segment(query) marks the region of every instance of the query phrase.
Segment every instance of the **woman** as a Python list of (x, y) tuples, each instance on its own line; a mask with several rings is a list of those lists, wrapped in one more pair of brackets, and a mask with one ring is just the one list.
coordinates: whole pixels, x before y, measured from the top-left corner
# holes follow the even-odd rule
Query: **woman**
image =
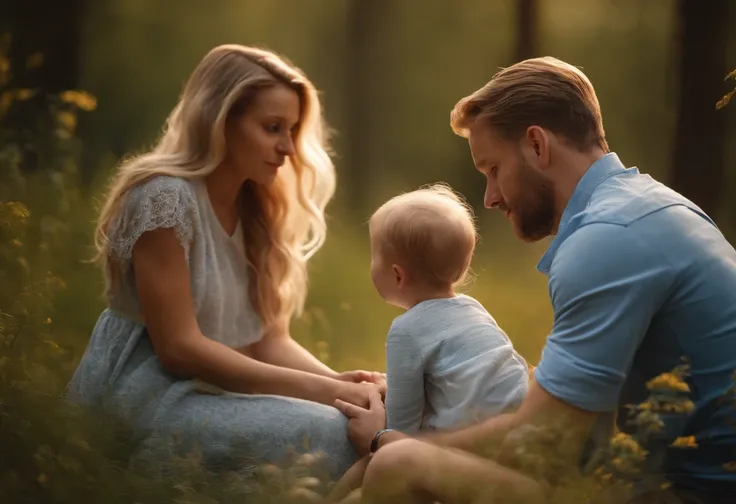
[(326, 451), (332, 475), (337, 478), (358, 458), (347, 437), (347, 419), (331, 405), (338, 399), (365, 406), (372, 388), (385, 389), (381, 374), (358, 371), (337, 373), (319, 361), (288, 336), (289, 320), (303, 308), (307, 285), (306, 261), (323, 245), (326, 229), (323, 212), (335, 189), (335, 169), (326, 151), (321, 109), (316, 90), (307, 77), (271, 52), (235, 45), (223, 45), (207, 54), (191, 75), (155, 149), (123, 163), (114, 178), (101, 213), (96, 236), (97, 258), (104, 269), (109, 307), (101, 314), (69, 389), (73, 401), (104, 407), (132, 425), (139, 453), (151, 458), (160, 448), (171, 449), (174, 437), (202, 450), (206, 463), (214, 467), (241, 468), (245, 457), (278, 462), (289, 446), (302, 447), (308, 438), (310, 450)]

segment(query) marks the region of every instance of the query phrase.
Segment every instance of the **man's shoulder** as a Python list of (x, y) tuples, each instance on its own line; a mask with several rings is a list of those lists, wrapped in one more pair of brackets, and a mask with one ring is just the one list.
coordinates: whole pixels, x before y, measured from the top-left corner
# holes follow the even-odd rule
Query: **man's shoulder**
[(630, 177), (613, 177), (593, 192), (586, 208), (572, 218), (566, 237), (560, 246), (554, 262), (577, 261), (580, 255), (585, 256), (592, 254), (598, 257), (600, 263), (625, 261), (644, 263), (648, 260), (662, 261), (675, 250), (682, 251), (682, 241), (688, 241), (695, 229), (701, 229), (704, 234), (720, 234), (716, 224), (699, 207), (675, 191), (645, 175), (637, 175)]
[(584, 271), (585, 267), (595, 265), (606, 266), (623, 262), (643, 261), (650, 256), (650, 249), (643, 239), (640, 227), (602, 220), (597, 220), (589, 222), (582, 223), (562, 242), (551, 266), (551, 271), (564, 267), (581, 275), (590, 274), (590, 271)]
[(653, 224), (670, 220), (677, 220), (684, 210), (700, 217), (704, 224), (714, 224), (700, 207), (684, 196), (646, 174), (637, 173), (625, 174), (610, 178), (600, 185), (591, 195), (588, 205), (576, 218), (576, 224), (580, 227), (591, 224), (604, 223), (627, 227), (644, 219), (644, 224)]

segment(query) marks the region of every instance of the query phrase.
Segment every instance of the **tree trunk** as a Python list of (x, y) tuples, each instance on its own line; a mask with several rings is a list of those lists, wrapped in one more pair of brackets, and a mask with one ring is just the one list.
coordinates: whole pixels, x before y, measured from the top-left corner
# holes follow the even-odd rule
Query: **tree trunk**
[(537, 56), (538, 48), (538, 0), (517, 0), (517, 19), (516, 36), (515, 59), (516, 62)]
[(678, 38), (679, 60), (679, 85), (677, 107), (678, 112), (671, 179), (671, 186), (699, 206), (715, 220), (718, 211), (725, 167), (725, 114), (716, 110), (715, 104), (723, 94), (723, 81), (727, 72), (726, 59), (726, 44), (729, 0), (680, 0), (678, 4), (679, 31)]
[[(55, 119), (53, 109), (49, 107), (49, 97), (65, 90), (74, 89), (79, 85), (79, 47), (82, 9), (84, 0), (66, 0), (62, 2), (52, 2), (44, 0), (12, 0), (0, 9), (0, 30), (11, 38), (9, 55), (11, 74), (7, 87), (29, 89), (35, 94), (29, 99), (15, 102), (4, 118), (0, 127), (8, 140), (16, 142), (23, 147), (21, 170), (30, 171), (54, 164), (49, 160), (55, 157), (53, 134)], [(35, 142), (28, 142), (28, 138), (35, 138)]]
[(376, 105), (375, 95), (372, 91), (379, 84), (378, 73), (380, 67), (376, 61), (380, 56), (376, 48), (376, 41), (380, 34), (380, 25), (389, 5), (387, 0), (352, 0), (348, 15), (347, 88), (348, 120), (347, 118), (348, 140), (346, 161), (344, 166), (349, 167), (349, 174), (347, 178), (348, 202), (359, 210), (365, 207), (371, 189), (372, 151), (375, 147), (371, 134), (378, 128), (373, 110)]
[[(54, 2), (46, 0), (11, 0), (3, 10), (5, 20), (3, 28), (9, 32), (12, 38), (11, 57), (15, 86), (33, 88), (52, 93), (78, 86), (79, 62), (78, 56), (83, 0), (66, 0), (62, 2)], [(30, 68), (26, 66), (27, 58), (35, 53), (41, 53), (44, 61), (40, 67)]]

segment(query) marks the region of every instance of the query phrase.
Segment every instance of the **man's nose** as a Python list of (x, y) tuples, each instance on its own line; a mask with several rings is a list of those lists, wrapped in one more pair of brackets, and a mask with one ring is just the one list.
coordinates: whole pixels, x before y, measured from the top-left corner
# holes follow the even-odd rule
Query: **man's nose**
[(496, 187), (492, 187), (491, 184), (487, 184), (485, 193), (484, 198), (484, 204), (486, 208), (491, 209), (498, 207), (501, 201), (501, 197), (499, 192)]

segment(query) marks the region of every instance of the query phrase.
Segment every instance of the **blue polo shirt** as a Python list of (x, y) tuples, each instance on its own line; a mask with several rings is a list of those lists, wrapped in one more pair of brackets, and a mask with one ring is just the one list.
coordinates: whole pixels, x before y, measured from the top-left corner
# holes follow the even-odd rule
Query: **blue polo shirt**
[[(626, 169), (615, 153), (609, 153), (592, 165), (579, 182), (563, 214), (558, 231), (537, 268), (546, 275), (555, 319), (534, 378), (552, 396), (581, 409), (603, 413), (618, 413), (619, 429), (631, 433), (623, 406), (644, 402), (649, 394), (645, 382), (661, 373), (670, 371), (686, 358), (690, 361), (689, 396), (696, 408), (688, 415), (663, 415), (667, 443), (660, 445), (659, 454), (652, 445), (652, 457), (662, 457), (662, 468), (675, 486), (736, 493), (736, 472), (726, 470), (724, 463), (736, 461), (736, 424), (736, 406), (722, 399), (734, 382), (736, 367), (736, 252), (704, 211), (679, 194), (634, 168)], [(693, 449), (667, 447), (677, 436), (695, 436), (699, 448)]]

